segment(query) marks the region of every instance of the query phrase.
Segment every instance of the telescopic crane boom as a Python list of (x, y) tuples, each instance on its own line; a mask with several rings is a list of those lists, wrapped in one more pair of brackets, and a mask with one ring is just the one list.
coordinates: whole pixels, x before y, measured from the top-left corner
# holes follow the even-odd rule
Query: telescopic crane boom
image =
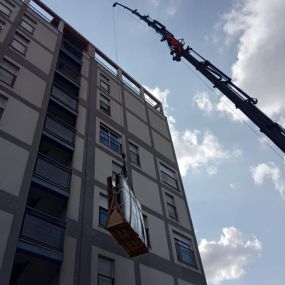
[(176, 39), (174, 35), (167, 30), (165, 26), (156, 20), (151, 19), (148, 15), (141, 15), (137, 10), (133, 10), (117, 2), (115, 2), (112, 7), (119, 6), (129, 11), (143, 21), (150, 27), (154, 29), (158, 34), (162, 36), (161, 41), (166, 41), (170, 49), (170, 53), (173, 57), (173, 61), (181, 61), (181, 58), (184, 58), (209, 80), (213, 83), (214, 87), (218, 89), (230, 100), (235, 104), (236, 108), (240, 109), (247, 117), (259, 127), (260, 131), (264, 133), (267, 137), (285, 153), (285, 129), (277, 123), (273, 121), (258, 108), (255, 106), (258, 102), (256, 98), (252, 98), (232, 82), (231, 78), (225, 74), (210, 62), (200, 55), (189, 46), (185, 47), (184, 39)]

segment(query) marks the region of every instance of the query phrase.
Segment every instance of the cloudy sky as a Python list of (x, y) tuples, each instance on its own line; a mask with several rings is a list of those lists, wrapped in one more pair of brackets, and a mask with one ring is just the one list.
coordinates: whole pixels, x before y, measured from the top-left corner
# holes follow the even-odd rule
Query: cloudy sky
[[(264, 137), (260, 137), (257, 129), (220, 94), (211, 90), (209, 83), (201, 77), (185, 62), (176, 63), (172, 61), (166, 46), (160, 42), (159, 37), (132, 16), (119, 8), (113, 11), (111, 0), (43, 0), (47, 4), (122, 67), (163, 101), (166, 110), (187, 195), (207, 278), (209, 284), (238, 285), (253, 285), (284, 284), (285, 229), (284, 225), (285, 207), (285, 175), (283, 154)], [(188, 44), (233, 78), (234, 82), (249, 94), (259, 100), (258, 106), (268, 115), (284, 126), (285, 122), (285, 16), (285, 0), (279, 0), (143, 0), (121, 0), (122, 3), (138, 9), (163, 23), (179, 38), (183, 37)], [(114, 36), (114, 21), (117, 41), (117, 57)]]

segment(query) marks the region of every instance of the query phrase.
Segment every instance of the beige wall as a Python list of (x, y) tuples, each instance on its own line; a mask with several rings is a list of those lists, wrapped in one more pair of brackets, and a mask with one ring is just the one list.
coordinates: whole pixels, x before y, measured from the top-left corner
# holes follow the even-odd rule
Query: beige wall
[(76, 255), (76, 246), (77, 240), (71, 236), (65, 235), (64, 244), (64, 258), (63, 262), (61, 266), (60, 275), (60, 280), (59, 284), (62, 285), (70, 285), (74, 284), (75, 261)]
[(3, 29), (4, 30), (0, 31), (0, 42), (3, 42), (8, 33), (8, 32), (11, 27), (10, 21), (9, 23), (4, 17), (3, 15), (3, 18), (0, 14), (0, 17), (6, 24)]
[(143, 99), (138, 96), (138, 95), (130, 93), (130, 92), (125, 89), (124, 91), (125, 97), (125, 101), (126, 107), (142, 119), (146, 122), (147, 122), (146, 112), (145, 109), (145, 105)]
[(150, 145), (151, 145), (149, 129), (147, 124), (145, 123), (144, 123), (136, 117), (127, 111), (126, 114), (127, 114), (127, 118), (128, 130), (130, 132), (142, 140), (146, 143)]
[(56, 45), (57, 39), (59, 32), (49, 24), (44, 22), (37, 14), (32, 11), (29, 11), (28, 15), (37, 22), (34, 32), (33, 37), (37, 40), (52, 52), (54, 52)]
[(80, 82), (80, 84), (79, 97), (85, 101), (87, 101), (88, 91), (88, 82), (85, 78), (81, 77)]
[(89, 72), (89, 56), (85, 53), (83, 53), (82, 61), (81, 74), (87, 78), (88, 78)]
[(132, 170), (133, 185), (136, 196), (142, 205), (144, 205), (161, 214), (162, 214), (162, 208), (159, 193), (159, 189), (157, 184), (141, 174), (134, 170)]
[(8, 192), (11, 194), (18, 196), (20, 191), (21, 185), (27, 162), (29, 153), (27, 151), (20, 147), (0, 137), (0, 158), (1, 156), (0, 163), (0, 189)]
[(152, 132), (154, 142), (154, 146), (156, 150), (169, 159), (174, 162), (175, 162), (175, 158), (171, 143), (171, 142), (167, 140), (155, 131), (153, 129)]
[(168, 245), (167, 241), (165, 225), (164, 221), (150, 214), (146, 213), (148, 223), (150, 240), (151, 248), (151, 252), (164, 258), (169, 260), (170, 259), (169, 254)]
[(167, 121), (165, 117), (161, 115), (157, 112), (154, 111), (149, 108), (148, 107), (148, 112), (150, 120), (150, 123), (152, 127), (167, 138), (170, 139), (169, 131), (168, 130)]
[(79, 171), (82, 172), (83, 163), (84, 151), (84, 140), (78, 136), (76, 136), (75, 141), (75, 147), (74, 151), (72, 164), (73, 168), (74, 168)]
[(26, 105), (12, 97), (5, 95), (8, 98), (4, 113), (0, 121), (0, 129), (7, 133), (28, 144), (31, 145), (33, 140), (34, 134), (38, 119), (38, 113)]
[(0, 226), (1, 230), (0, 239), (0, 269), (2, 266), (2, 264), (6, 248), (7, 242), (10, 232), (10, 230), (13, 218), (13, 215), (1, 210), (0, 211)]
[[(142, 285), (174, 285), (174, 280), (172, 276), (161, 271), (159, 271), (149, 267), (142, 264), (140, 266), (141, 277)], [(130, 284), (132, 283), (127, 283)]]
[(86, 117), (87, 113), (86, 108), (82, 107), (84, 106), (79, 105), (78, 110), (78, 114), (76, 122), (76, 129), (81, 135), (85, 135), (86, 119)]
[(53, 54), (49, 51), (45, 49), (35, 41), (30, 39), (30, 43), (29, 43), (26, 55), (25, 54), (26, 59), (36, 66), (36, 67), (40, 69), (47, 74), (49, 73), (53, 57)]
[(92, 255), (91, 280), (91, 284), (95, 285), (97, 284), (98, 268), (98, 255), (100, 255), (110, 259), (114, 260), (114, 275), (115, 283), (116, 285), (120, 285), (135, 284), (134, 261), (133, 263), (132, 259), (126, 258), (123, 257), (93, 246), (92, 249)]

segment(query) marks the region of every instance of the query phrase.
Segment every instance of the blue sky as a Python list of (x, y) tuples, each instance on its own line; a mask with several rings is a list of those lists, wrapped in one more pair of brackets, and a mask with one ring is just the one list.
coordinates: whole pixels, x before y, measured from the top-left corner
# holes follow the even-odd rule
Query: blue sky
[[(114, 11), (117, 45), (117, 59), (115, 49), (112, 0), (60, 0), (44, 0), (44, 2), (104, 52), (137, 80), (152, 91), (164, 102), (181, 171), (207, 277), (209, 284), (238, 285), (267, 284), (284, 284), (285, 274), (284, 265), (285, 241), (285, 230), (283, 219), (285, 215), (285, 190), (284, 155), (273, 146), (274, 151), (252, 129), (256, 128), (230, 105), (221, 94), (214, 93), (197, 77), (188, 64), (182, 62), (178, 63), (172, 61), (168, 49), (153, 32), (140, 23), (135, 18), (119, 8)], [(137, 9), (163, 23), (179, 38), (184, 38), (185, 42), (233, 78), (236, 84), (252, 96), (259, 99), (259, 106), (264, 112), (284, 126), (285, 122), (285, 55), (285, 2), (281, 0), (219, 0), (213, 1), (207, 0), (122, 0), (121, 3)]]

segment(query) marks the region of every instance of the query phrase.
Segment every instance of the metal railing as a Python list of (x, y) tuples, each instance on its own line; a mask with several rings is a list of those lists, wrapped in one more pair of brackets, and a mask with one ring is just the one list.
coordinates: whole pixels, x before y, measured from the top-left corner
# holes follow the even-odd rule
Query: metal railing
[(66, 224), (64, 221), (31, 207), (27, 206), (22, 225), (20, 235), (20, 239), (35, 243), (55, 250), (62, 251), (63, 247), (64, 233)]
[(65, 105), (75, 111), (77, 111), (78, 105), (78, 97), (66, 93), (55, 86), (54, 85), (51, 94), (52, 97), (58, 100)]
[(40, 153), (39, 152), (34, 172), (34, 176), (39, 178), (47, 182), (52, 185), (60, 188), (68, 192), (70, 185), (71, 173), (71, 169), (50, 158)]
[(75, 137), (75, 130), (74, 128), (58, 119), (54, 116), (48, 113), (46, 118), (44, 128), (45, 126), (45, 130), (54, 136), (65, 141), (66, 142), (72, 145), (74, 145)]

